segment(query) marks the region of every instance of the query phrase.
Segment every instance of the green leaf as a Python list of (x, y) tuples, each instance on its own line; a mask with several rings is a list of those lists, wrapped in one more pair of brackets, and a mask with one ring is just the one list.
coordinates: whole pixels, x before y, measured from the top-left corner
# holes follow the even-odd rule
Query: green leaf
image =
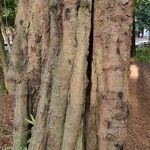
[(34, 122), (31, 121), (33, 120), (25, 119), (28, 123), (34, 125)]
[(31, 113), (30, 116), (30, 117), (32, 121), (34, 124), (35, 126), (35, 121), (36, 123), (35, 119)]

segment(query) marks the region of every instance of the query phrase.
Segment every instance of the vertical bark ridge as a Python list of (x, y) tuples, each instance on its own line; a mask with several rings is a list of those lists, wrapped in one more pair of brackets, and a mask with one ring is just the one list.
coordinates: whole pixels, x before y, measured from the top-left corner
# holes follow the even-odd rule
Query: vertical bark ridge
[(62, 30), (63, 31), (60, 36), (59, 38), (63, 37), (62, 38), (61, 44), (62, 46), (58, 53), (59, 53), (58, 58), (58, 62), (54, 71), (53, 82), (51, 99), (48, 117), (48, 122), (47, 126), (48, 134), (47, 149), (53, 150), (61, 149), (63, 133), (64, 131), (64, 125), (65, 119), (66, 109), (68, 102), (69, 97), (70, 79), (72, 74), (72, 70), (74, 62), (74, 56), (76, 52), (76, 38), (75, 40), (76, 32), (76, 14), (75, 5), (74, 5), (76, 0), (75, 0), (71, 2), (67, 0), (64, 0), (62, 4), (61, 4), (59, 0), (60, 5), (63, 5), (62, 10), (60, 13), (60, 8), (57, 9), (59, 9), (58, 20), (63, 21), (62, 28), (56, 26), (58, 30)]
[(45, 0), (38, 1), (36, 0), (32, 6), (30, 12), (32, 17), (30, 17), (30, 20), (28, 20), (30, 28), (28, 40), (29, 41), (28, 46), (28, 67), (27, 69), (29, 81), (28, 87), (29, 95), (28, 93), (29, 110), (28, 112), (32, 114), (34, 116), (36, 115), (37, 107), (39, 99), (39, 92), (40, 88), (41, 78), (42, 69), (45, 64), (46, 54), (44, 53), (48, 53), (49, 32), (49, 11), (48, 0), (44, 1)]
[[(28, 37), (28, 32), (29, 28), (28, 27), (28, 23), (26, 20), (28, 20), (27, 14), (28, 16), (28, 9), (23, 5), (28, 5), (28, 2), (24, 2), (20, 1), (18, 5), (19, 5), (19, 9), (17, 10), (21, 13), (17, 15), (16, 24), (17, 22), (16, 32), (18, 32), (18, 33), (15, 38), (14, 44), (11, 53), (11, 68), (9, 69), (13, 69), (13, 72), (15, 76), (13, 77), (15, 82), (13, 83), (13, 87), (15, 84), (15, 97), (16, 101), (15, 114), (14, 119), (15, 117), (14, 128), (14, 133), (13, 150), (15, 150), (26, 146), (27, 140), (27, 136), (28, 124), (25, 120), (26, 117), (27, 119), (27, 94), (28, 96), (27, 89), (27, 83), (28, 81), (26, 71), (27, 73), (27, 62), (28, 58), (27, 57)], [(23, 19), (25, 20), (21, 20), (20, 20), (20, 18)]]
[(106, 150), (112, 150), (123, 149), (125, 148), (126, 134), (127, 134), (126, 129), (126, 124), (128, 113), (127, 102), (128, 98), (128, 86), (127, 82), (128, 78), (128, 68), (129, 66), (127, 58), (129, 58), (130, 47), (131, 27), (132, 22), (131, 18), (132, 18), (131, 2), (130, 0), (126, 2), (122, 1), (108, 1), (104, 0), (95, 2), (95, 19), (98, 21), (95, 21), (95, 42), (98, 41), (98, 43), (95, 43), (96, 61), (96, 66), (98, 81), (98, 100), (100, 104), (99, 115), (100, 115), (99, 122), (98, 136), (99, 140), (99, 149)]
[(14, 135), (13, 135), (14, 137), (13, 150), (15, 150), (26, 146), (27, 140), (27, 136), (28, 124), (25, 120), (26, 117), (27, 119), (27, 82), (26, 78), (22, 77), (20, 81), (17, 81), (20, 83), (16, 83), (16, 92), (15, 97), (16, 101), (15, 112), (15, 116), (13, 117), (17, 118), (14, 123)]
[[(37, 114), (36, 115), (36, 123), (34, 127), (33, 128), (31, 138), (31, 142), (28, 149), (34, 149), (41, 150), (45, 149), (46, 137), (46, 128), (45, 130), (46, 125), (46, 121), (49, 104), (50, 96), (51, 83), (52, 79), (51, 78), (52, 74), (53, 60), (54, 55), (52, 51), (49, 49), (50, 30), (49, 3), (48, 1), (36, 1), (33, 8), (33, 13), (36, 19), (33, 19), (32, 25), (34, 30), (33, 30), (30, 38), (34, 41), (30, 41), (30, 54), (32, 57), (31, 56), (30, 60), (33, 66), (29, 66), (32, 68), (28, 68), (29, 79), (33, 81), (32, 82), (30, 81), (31, 87), (28, 88), (31, 90), (31, 95), (29, 99), (30, 102), (31, 100), (33, 105), (34, 103), (34, 108), (32, 104), (32, 111)], [(42, 21), (37, 24), (38, 20), (37, 19), (41, 19)], [(32, 60), (36, 58), (35, 62)], [(41, 13), (41, 9), (42, 7), (42, 11)], [(38, 106), (37, 108), (37, 104), (38, 102)]]
[[(68, 103), (66, 115), (65, 126), (63, 139), (62, 150), (71, 150), (76, 149), (78, 148), (83, 149), (83, 139), (78, 135), (81, 135), (81, 130), (83, 134), (83, 124), (82, 126), (83, 120), (83, 116), (85, 104), (85, 91), (87, 80), (86, 74), (87, 66), (87, 58), (89, 46), (89, 40), (91, 28), (91, 7), (92, 3), (91, 1), (87, 1), (81, 0), (79, 4), (78, 16), (77, 37), (76, 37), (78, 45), (77, 46), (77, 51), (74, 64), (73, 73), (71, 78), (70, 93), (70, 99)], [(78, 138), (81, 138), (80, 147), (78, 144)]]
[(47, 134), (46, 129), (46, 120), (49, 107), (50, 99), (51, 90), (52, 78), (52, 71), (53, 61), (52, 63), (53, 57), (53, 53), (49, 53), (49, 57), (47, 61), (45, 66), (44, 73), (42, 75), (42, 80), (40, 91), (40, 99), (38, 105), (38, 109), (36, 117), (36, 123), (34, 127), (33, 128), (31, 140), (31, 142), (28, 149), (31, 150), (44, 150), (46, 147)]
[[(48, 7), (47, 1), (36, 1), (28, 2), (20, 1), (18, 6), (19, 10), (17, 10), (21, 13), (18, 14), (16, 22), (17, 26), (17, 33), (19, 33), (15, 38), (15, 39), (14, 43), (18, 43), (16, 45), (14, 44), (13, 50), (11, 56), (12, 56), (11, 61), (13, 72), (17, 77), (14, 82), (18, 82), (24, 83), (27, 89), (26, 90), (28, 91), (23, 91), (28, 93), (23, 105), (16, 105), (16, 113), (16, 115), (19, 110), (18, 108), (20, 107), (22, 111), (26, 111), (26, 116), (22, 116), (22, 119), (28, 118), (30, 112), (33, 116), (32, 112), (36, 113), (35, 107), (39, 98), (39, 90), (41, 78), (41, 68), (42, 68), (41, 64), (43, 60), (44, 59), (45, 59), (43, 52), (48, 50), (48, 44), (49, 40), (46, 35), (42, 33), (47, 33), (49, 29), (48, 30), (49, 25), (48, 18), (49, 18)], [(18, 85), (20, 88), (21, 84), (14, 83), (17, 91)], [(16, 100), (16, 104), (17, 104), (21, 103), (22, 99), (18, 99), (18, 101)], [(27, 131), (30, 130), (30, 125), (29, 128), (23, 128)], [(16, 92), (16, 98), (17, 99), (19, 93)], [(27, 144), (27, 140), (23, 140), (25, 141), (23, 142)], [(40, 22), (37, 20), (39, 19), (43, 20)], [(22, 82), (22, 81), (26, 80), (26, 83)], [(25, 62), (22, 56), (26, 59)], [(25, 110), (21, 108), (24, 106)], [(19, 134), (17, 130), (15, 133)], [(41, 13), (41, 8), (43, 8), (43, 9)], [(42, 36), (40, 35), (43, 34)], [(24, 69), (21, 68), (26, 68)]]

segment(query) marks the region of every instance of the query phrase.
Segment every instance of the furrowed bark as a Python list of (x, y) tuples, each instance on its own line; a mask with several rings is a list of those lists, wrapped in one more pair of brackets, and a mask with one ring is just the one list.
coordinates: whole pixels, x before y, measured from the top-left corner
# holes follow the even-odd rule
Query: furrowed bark
[[(61, 29), (59, 32), (58, 27), (60, 22), (59, 20), (61, 12), (61, 9), (59, 12), (60, 7), (56, 8), (58, 6), (55, 6), (52, 8), (53, 1), (51, 1), (49, 5), (47, 4), (50, 8), (51, 6), (50, 13), (51, 14), (50, 21), (50, 30), (49, 37), (51, 38), (50, 43), (47, 48), (48, 50), (48, 56), (46, 60), (46, 64), (44, 68), (44, 73), (42, 73), (41, 78), (42, 78), (41, 82), (40, 93), (40, 98), (37, 111), (36, 124), (34, 128), (33, 129), (33, 133), (30, 145), (29, 144), (29, 149), (33, 149), (42, 150), (46, 148), (48, 146), (46, 145), (47, 139), (47, 133), (46, 129), (47, 121), (47, 116), (49, 108), (49, 105), (51, 97), (51, 92), (53, 80), (52, 78), (53, 76), (53, 70), (55, 69), (55, 65), (58, 52), (59, 54), (60, 49), (61, 39), (60, 41)], [(58, 10), (58, 15), (56, 15), (57, 13), (56, 9)], [(55, 16), (54, 14), (55, 12)]]
[(128, 114), (127, 99), (128, 101), (128, 71), (129, 67), (128, 60), (130, 52), (131, 41), (131, 29), (132, 19), (131, 0), (115, 0), (111, 1), (107, 0), (40, 0), (42, 1), (35, 0), (31, 2), (22, 0), (19, 4), (19, 13), (17, 17), (17, 32), (11, 56), (11, 66), (14, 76), (16, 106), (15, 113), (14, 149), (17, 148), (17, 140), (19, 137), (19, 146), (27, 146), (27, 135), (23, 134), (32, 127), (23, 122), (31, 112), (36, 118), (36, 123), (32, 129), (31, 139), (28, 149), (32, 150), (116, 150), (125, 148), (126, 123)]
[(47, 60), (49, 45), (49, 33), (50, 29), (49, 24), (49, 5), (48, 7), (49, 1), (47, 0), (42, 0), (38, 1), (36, 0), (36, 1), (32, 3), (30, 13), (31, 17), (30, 15), (29, 25), (30, 27), (28, 39), (28, 64), (27, 71), (29, 80), (28, 85), (28, 111), (34, 116), (36, 116), (38, 104), (40, 97), (41, 76), (43, 74), (45, 65)]
[[(58, 47), (60, 47), (56, 55), (58, 55), (57, 58), (58, 63), (56, 65), (56, 69), (54, 70), (53, 79), (52, 92), (50, 105), (48, 117), (48, 121), (47, 128), (48, 134), (47, 149), (53, 150), (60, 149), (61, 149), (63, 133), (64, 132), (64, 128), (66, 109), (68, 102), (69, 97), (70, 79), (72, 74), (72, 70), (74, 62), (74, 57), (76, 50), (76, 38), (75, 40), (76, 32), (76, 18), (75, 1), (70, 2), (65, 0), (63, 3), (60, 1), (57, 2), (59, 7), (57, 8), (58, 13), (58, 17), (55, 12), (53, 12), (54, 18), (57, 17), (56, 24), (56, 32), (58, 32), (59, 38), (58, 36), (59, 43)], [(57, 45), (53, 45), (53, 49), (56, 49)]]
[[(25, 102), (24, 100), (24, 106), (28, 106), (24, 108), (26, 108), (26, 113), (27, 111), (26, 118), (24, 115), (24, 119), (27, 118), (31, 114), (34, 116), (36, 113), (36, 108), (39, 97), (39, 89), (41, 80), (41, 76), (42, 66), (44, 66), (46, 58), (46, 52), (48, 52), (49, 38), (48, 31), (49, 33), (49, 20), (48, 1), (44, 1), (26, 2), (20, 1), (19, 5), (25, 5), (24, 9), (22, 9), (22, 6), (18, 6), (19, 9), (18, 12), (23, 11), (20, 17), (20, 13), (18, 13), (16, 24), (18, 25), (17, 30), (18, 36), (15, 37), (15, 39), (14, 43), (20, 43), (17, 45), (14, 44), (13, 50), (11, 56), (11, 62), (10, 73), (12, 73), (16, 76), (22, 74), (20, 73), (26, 74), (26, 75), (25, 79), (29, 82), (26, 83), (27, 89), (27, 98)], [(25, 71), (21, 69), (19, 71), (18, 67), (23, 67), (19, 64), (23, 61), (18, 57), (23, 55), (22, 54), (26, 57), (26, 62), (24, 62), (26, 67)], [(16, 84), (16, 89), (14, 90), (17, 90), (17, 80), (16, 78), (12, 84), (12, 85)], [(16, 105), (16, 114), (18, 109), (19, 112), (20, 111), (19, 109), (20, 105)], [(18, 103), (22, 100), (21, 99), (17, 99), (19, 100), (15, 102)], [(43, 20), (39, 23), (38, 21), (39, 19)], [(14, 79), (14, 77), (10, 77), (9, 79)], [(30, 127), (25, 130), (30, 130)], [(16, 115), (15, 120), (17, 120), (17, 116)], [(41, 9), (42, 7), (42, 11), (41, 13)], [(24, 50), (26, 51), (24, 54)], [(26, 144), (27, 146), (27, 142), (25, 142)], [(16, 139), (17, 137), (13, 138)], [(43, 81), (45, 80), (44, 78)], [(43, 97), (45, 96), (44, 94)]]
[[(27, 117), (28, 119), (27, 103), (27, 99), (28, 95), (27, 86), (28, 80), (26, 72), (27, 68), (27, 58), (28, 32), (29, 28), (28, 27), (28, 22), (24, 21), (28, 20), (26, 15), (29, 14), (26, 12), (28, 12), (25, 6), (29, 4), (22, 1), (20, 1), (18, 5), (19, 5), (18, 10), (21, 13), (18, 13), (16, 21), (17, 26), (16, 29), (17, 34), (14, 41), (15, 45), (14, 43), (11, 53), (10, 68), (10, 70), (12, 70), (14, 76), (12, 78), (11, 74), (9, 77), (11, 77), (8, 79), (13, 79), (12, 85), (15, 86), (15, 98), (16, 102), (15, 111), (14, 119), (15, 117), (14, 126), (14, 133), (13, 150), (15, 150), (26, 146), (27, 142), (27, 138), (28, 124), (25, 120)], [(20, 20), (20, 18), (24, 20)], [(25, 13), (25, 17), (24, 15)]]
[[(51, 73), (52, 69), (51, 66), (53, 65), (52, 62), (53, 59), (50, 60), (48, 59), (45, 66), (44, 73), (43, 72), (41, 83), (42, 81), (40, 92), (40, 99), (39, 101), (37, 114), (36, 119), (36, 123), (34, 127), (33, 128), (31, 139), (31, 142), (28, 149), (31, 150), (44, 150), (46, 147), (46, 134), (47, 136), (46, 129), (46, 122), (47, 114), (49, 106), (51, 84), (52, 78), (51, 80), (52, 71)], [(48, 57), (51, 58), (53, 57)], [(51, 55), (50, 53), (49, 55)]]
[[(70, 99), (68, 103), (66, 115), (65, 127), (64, 132), (62, 149), (65, 150), (76, 149), (78, 148), (76, 144), (80, 134), (82, 134), (80, 132), (82, 129), (82, 123), (83, 115), (85, 107), (85, 92), (87, 81), (86, 73), (87, 67), (87, 58), (89, 47), (89, 40), (91, 28), (91, 9), (92, 1), (87, 1), (81, 0), (78, 7), (78, 17), (77, 38), (76, 36), (77, 42), (77, 51), (74, 64), (73, 72), (71, 80), (70, 89)], [(83, 145), (81, 145), (80, 148), (83, 149)], [(79, 143), (83, 144), (83, 141)]]
[(18, 82), (20, 83), (16, 83), (16, 92), (15, 97), (16, 101), (15, 112), (15, 116), (13, 117), (17, 118), (14, 123), (14, 133), (13, 138), (14, 136), (13, 150), (14, 150), (26, 147), (27, 142), (27, 138), (28, 124), (25, 120), (26, 117), (27, 119), (27, 102), (26, 104), (27, 100), (27, 81), (23, 76)]

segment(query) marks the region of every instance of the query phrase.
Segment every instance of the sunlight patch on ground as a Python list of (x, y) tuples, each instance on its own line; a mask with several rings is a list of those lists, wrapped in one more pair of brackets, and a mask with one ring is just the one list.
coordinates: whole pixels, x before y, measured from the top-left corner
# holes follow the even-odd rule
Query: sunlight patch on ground
[(132, 64), (130, 67), (130, 80), (131, 78), (130, 83), (130, 87), (133, 87), (131, 88), (130, 89), (130, 97), (131, 95), (129, 103), (132, 107), (132, 112), (133, 110), (135, 114), (138, 114), (139, 112), (139, 100), (137, 96), (137, 81), (139, 77), (139, 68), (136, 64)]
[(130, 68), (130, 78), (133, 79), (137, 80), (139, 76), (139, 70), (138, 66), (134, 64), (135, 65), (131, 65)]

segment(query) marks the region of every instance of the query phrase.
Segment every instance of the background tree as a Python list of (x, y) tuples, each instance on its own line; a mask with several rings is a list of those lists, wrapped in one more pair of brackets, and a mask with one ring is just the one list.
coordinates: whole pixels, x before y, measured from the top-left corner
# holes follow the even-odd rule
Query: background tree
[[(15, 26), (14, 25), (16, 9), (16, 4), (17, 4), (16, 0), (0, 0), (0, 60), (2, 64), (2, 69), (3, 69), (5, 85), (6, 89), (8, 89), (7, 73), (9, 64), (9, 54), (8, 49), (10, 52), (10, 44), (7, 33), (9, 29), (9, 32), (13, 32), (12, 28), (11, 27)], [(6, 51), (6, 43), (8, 48)]]
[(133, 24), (132, 39), (131, 57), (135, 57), (136, 56), (136, 52), (135, 41), (136, 35), (137, 33), (139, 38), (140, 34), (141, 32), (143, 36), (144, 29), (145, 29), (149, 30), (150, 26), (150, 1), (148, 0), (134, 0), (134, 19)]
[[(18, 6), (16, 20), (16, 34), (11, 55), (10, 67), (9, 72), (14, 75), (10, 79), (13, 85), (10, 89), (10, 93), (14, 93), (16, 102), (15, 113), (14, 136), (14, 142), (13, 149), (15, 150), (21, 147), (28, 147), (29, 150), (81, 150), (85, 149), (90, 150), (113, 150), (124, 149), (126, 140), (126, 123), (128, 115), (128, 82), (129, 60), (131, 41), (131, 25), (133, 20), (132, 15), (132, 1), (116, 0), (112, 1), (100, 0), (36, 0), (28, 1), (20, 0)], [(25, 120), (32, 114), (36, 119), (34, 127), (30, 125)], [(27, 133), (32, 127), (32, 133), (28, 135)], [(30, 145), (27, 144), (28, 139), (30, 139)]]
[(136, 0), (135, 3), (135, 16), (137, 21), (136, 22), (136, 27), (137, 31), (144, 31), (142, 30), (146, 29), (150, 31), (150, 1), (148, 0)]
[(17, 0), (4, 0), (2, 1), (3, 13), (2, 20), (5, 25), (8, 26), (12, 26), (13, 28), (14, 25), (16, 13)]
[[(3, 4), (2, 6), (3, 2), (4, 1), (0, 0), (0, 60), (1, 62), (4, 75), (5, 78), (6, 76), (6, 74), (8, 70), (8, 64), (9, 66), (8, 62), (8, 58), (7, 53), (5, 50), (4, 44), (4, 40), (2, 32), (5, 32), (5, 28), (2, 20), (3, 16)], [(7, 83), (6, 78), (5, 80), (5, 86), (8, 86), (6, 85)]]

